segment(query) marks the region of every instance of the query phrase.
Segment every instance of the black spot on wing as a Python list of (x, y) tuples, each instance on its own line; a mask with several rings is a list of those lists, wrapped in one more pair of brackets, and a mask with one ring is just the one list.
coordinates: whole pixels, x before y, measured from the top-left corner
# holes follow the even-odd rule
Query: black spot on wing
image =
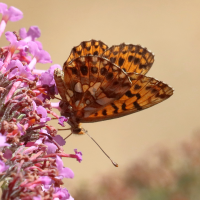
[(142, 110), (142, 108), (137, 102), (136, 100), (134, 103), (133, 101), (133, 104), (137, 110)]
[(137, 84), (135, 84), (134, 89), (135, 90), (137, 90), (141, 88), (141, 86)]
[(148, 66), (149, 65), (140, 64), (139, 69), (146, 69)]
[(76, 49), (75, 46), (72, 50), (73, 53), (76, 53)]
[(141, 96), (138, 92), (135, 96), (136, 96), (138, 100), (139, 98), (140, 100)]
[(140, 59), (139, 58), (135, 58), (134, 60), (134, 64), (138, 64), (140, 61)]
[(112, 63), (115, 63), (116, 59), (116, 57), (111, 57), (110, 60)]
[(83, 51), (77, 51), (77, 54), (80, 55), (81, 55), (81, 52)]
[(86, 48), (88, 52), (89, 50), (90, 52), (91, 46), (87, 47)]
[(77, 75), (78, 73), (77, 69), (74, 67), (70, 68), (69, 69), (73, 72), (71, 73)]
[(121, 67), (123, 64), (125, 60), (123, 58), (119, 58), (118, 65)]
[(107, 111), (104, 109), (102, 112), (102, 113), (105, 117), (107, 115)]
[(113, 78), (113, 74), (114, 73), (110, 72), (106, 75), (106, 79), (109, 80), (111, 80)]
[(111, 105), (114, 109), (113, 113), (117, 114), (118, 112), (118, 107), (113, 103), (111, 103)]
[(128, 57), (128, 62), (132, 62), (132, 61), (134, 57), (131, 55)]
[(126, 92), (125, 95), (130, 98), (135, 96), (135, 94), (132, 94), (130, 90)]
[(153, 87), (149, 86), (148, 86), (144, 89), (149, 90)]
[(126, 108), (126, 104), (124, 102), (122, 105), (122, 110), (125, 110), (123, 111), (128, 110)]
[(96, 51), (92, 54), (94, 55), (98, 55), (98, 51)]
[(81, 66), (80, 68), (81, 72), (83, 75), (87, 75), (88, 73), (88, 67), (86, 66)]
[(100, 72), (102, 76), (105, 76), (108, 72), (108, 70), (107, 69), (103, 67), (104, 68), (101, 68)]
[(86, 48), (86, 42), (82, 42), (81, 44), (82, 48)]
[(157, 91), (154, 87), (151, 91), (151, 93), (157, 93), (158, 91), (158, 89)]

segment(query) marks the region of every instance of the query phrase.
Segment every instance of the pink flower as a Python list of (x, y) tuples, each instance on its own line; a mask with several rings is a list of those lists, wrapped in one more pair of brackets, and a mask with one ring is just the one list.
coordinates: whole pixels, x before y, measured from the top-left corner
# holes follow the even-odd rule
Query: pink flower
[(38, 48), (38, 46), (35, 42), (31, 41), (28, 44), (30, 53), (32, 54), (34, 58), (32, 60), (29, 65), (29, 67), (31, 70), (34, 69), (36, 63), (52, 63), (51, 57), (50, 57), (49, 53), (43, 50)]
[(38, 106), (37, 109), (37, 114), (41, 116), (40, 121), (42, 123), (44, 123), (51, 120), (51, 118), (47, 116), (47, 112), (45, 108), (42, 106)]
[(33, 197), (33, 200), (42, 200), (40, 195), (36, 197)]
[[(59, 106), (59, 102), (55, 102), (54, 104), (52, 101), (51, 105), (53, 109), (54, 108), (60, 111), (61, 111), (60, 107)], [(61, 123), (60, 125), (63, 126), (61, 125), (63, 123), (62, 122), (59, 123)], [(63, 124), (63, 125), (64, 125), (65, 124)]]
[(11, 6), (8, 10), (7, 7), (7, 5), (3, 3), (0, 3), (0, 12), (2, 15), (2, 20), (0, 24), (0, 36), (1, 36), (5, 29), (6, 25), (8, 21), (17, 21), (23, 18), (23, 14), (20, 10), (16, 8)]
[(9, 19), (9, 21), (17, 21), (23, 18), (23, 13), (18, 9), (12, 6), (9, 7), (9, 9), (7, 9), (7, 5), (3, 3), (0, 3), (0, 12), (2, 15), (2, 21), (3, 19), (6, 23)]
[[(43, 72), (42, 70), (33, 70), (33, 74), (36, 71), (37, 71), (37, 74), (40, 75), (39, 80), (37, 83), (37, 87), (42, 87), (46, 89), (46, 93), (50, 96), (55, 96), (53, 95), (58, 94), (58, 92), (55, 82), (53, 73), (55, 68), (61, 68), (61, 66), (56, 64), (57, 65), (52, 65), (47, 71)], [(49, 97), (47, 95), (43, 94), (39, 95), (38, 98), (39, 98), (44, 102), (45, 99), (49, 99)]]
[(5, 171), (10, 167), (8, 166), (6, 166), (4, 162), (0, 160), (0, 173), (4, 172)]
[(36, 181), (39, 182), (44, 185), (48, 185), (53, 181), (47, 176), (43, 176), (39, 177), (40, 178)]
[(64, 146), (66, 142), (60, 135), (56, 135), (53, 139), (61, 146)]
[(38, 26), (31, 26), (28, 31), (28, 33), (25, 28), (21, 28), (19, 32), (20, 37), (24, 40), (22, 41), (26, 41), (27, 43), (31, 41), (35, 41), (35, 42), (40, 50), (44, 49), (43, 48), (41, 42), (37, 41), (36, 42), (36, 38), (39, 38), (41, 36), (41, 32)]
[(51, 142), (45, 141), (45, 145), (47, 145), (47, 154), (51, 154), (55, 153), (57, 149), (58, 149), (56, 145)]
[[(37, 63), (47, 63), (52, 62), (49, 54), (42, 49), (42, 44), (35, 40), (40, 37), (41, 33), (37, 26), (31, 26), (27, 32), (25, 28), (20, 29), (20, 39), (17, 33), (5, 32), (6, 39), (11, 43), (5, 47), (1, 47), (0, 66), (0, 113), (1, 117), (0, 136), (1, 157), (0, 162), (0, 172), (6, 179), (6, 185), (2, 190), (2, 199), (9, 199), (11, 196), (14, 200), (20, 197), (21, 200), (33, 199), (38, 200), (46, 199), (52, 197), (56, 200), (73, 199), (65, 188), (61, 188), (63, 178), (73, 178), (74, 174), (72, 170), (63, 166), (62, 157), (71, 158), (75, 158), (80, 162), (82, 159), (82, 153), (75, 150), (76, 154), (66, 154), (63, 147), (66, 142), (60, 135), (57, 135), (57, 129), (46, 123), (52, 119), (47, 115), (51, 115), (58, 119), (59, 117), (56, 113), (52, 111), (51, 100), (52, 96), (58, 93), (53, 75), (55, 68), (62, 68), (58, 65), (52, 65), (47, 71), (37, 70), (36, 74), (34, 68)], [(7, 8), (6, 4), (0, 2), (0, 12), (3, 16), (0, 26), (0, 37), (8, 20), (13, 21), (20, 20), (23, 16), (22, 12), (13, 7)], [(61, 124), (68, 120), (63, 116), (58, 122)]]
[(76, 156), (77, 159), (80, 163), (82, 160), (82, 152), (78, 152), (77, 149), (74, 149)]
[(18, 41), (14, 33), (8, 31), (8, 32), (5, 33), (6, 38), (10, 43), (9, 48), (8, 46), (9, 51), (6, 58), (5, 57), (4, 63), (1, 68), (1, 72), (5, 72), (7, 67), (7, 66), (11, 60), (14, 53), (17, 49), (22, 48), (26, 45), (26, 42), (24, 41)]
[(12, 151), (10, 149), (6, 149), (5, 154), (4, 152), (3, 157), (7, 159), (11, 159), (12, 155)]
[(56, 187), (55, 189), (54, 187), (54, 196), (53, 194), (54, 200), (73, 200), (73, 199), (70, 195), (67, 189), (65, 188), (60, 188)]
[(28, 43), (25, 43), (27, 42), (20, 40), (19, 42), (16, 37), (16, 36), (13, 32), (7, 31), (5, 34), (7, 40), (10, 42), (9, 49), (12, 53), (13, 54), (16, 49), (21, 48)]
[(58, 123), (59, 124), (64, 127), (64, 125), (65, 127), (64, 122), (67, 122), (69, 118), (63, 117), (65, 116), (61, 116), (60, 118), (59, 116)]
[(28, 31), (28, 33), (25, 28), (21, 28), (19, 32), (19, 34), (22, 39), (26, 40), (26, 42), (35, 41), (35, 39), (40, 37), (41, 33), (41, 32), (38, 26), (31, 26)]
[(31, 80), (35, 80), (36, 76), (34, 75), (32, 75), (32, 74), (28, 67), (23, 65), (19, 60), (11, 60), (11, 61), (8, 65), (6, 69), (7, 70), (11, 69), (13, 70), (9, 73), (8, 77), (9, 75), (9, 78), (13, 78), (12, 77), (17, 75), (28, 79)]
[(7, 143), (6, 142), (6, 136), (4, 136), (0, 134), (0, 147), (9, 146), (11, 146)]
[(56, 158), (56, 162), (57, 168), (59, 172), (59, 177), (62, 178), (62, 177), (69, 178), (73, 178), (74, 176), (74, 174), (72, 170), (63, 166), (63, 162), (61, 158), (57, 156)]

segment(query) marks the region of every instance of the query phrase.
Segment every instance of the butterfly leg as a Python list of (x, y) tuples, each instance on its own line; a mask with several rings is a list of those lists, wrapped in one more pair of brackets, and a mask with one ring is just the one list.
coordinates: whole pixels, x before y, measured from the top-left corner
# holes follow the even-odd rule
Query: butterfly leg
[(71, 128), (67, 128), (69, 129), (58, 129), (58, 131), (71, 130)]
[(66, 138), (63, 139), (66, 140), (67, 138), (73, 134), (74, 133), (70, 133)]
[[(71, 130), (71, 128), (67, 128), (69, 129), (58, 129), (58, 131)], [(73, 134), (71, 133), (63, 140), (65, 140), (70, 136)]]

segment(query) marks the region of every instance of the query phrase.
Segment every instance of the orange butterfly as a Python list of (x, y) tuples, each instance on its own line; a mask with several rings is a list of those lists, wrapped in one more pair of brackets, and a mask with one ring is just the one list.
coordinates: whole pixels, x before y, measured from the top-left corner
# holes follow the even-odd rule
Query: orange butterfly
[(62, 116), (69, 117), (68, 123), (71, 127), (72, 134), (83, 134), (84, 130), (81, 128), (80, 123), (102, 121), (120, 117), (140, 111), (159, 103), (170, 97), (173, 93), (173, 89), (166, 84), (153, 78), (145, 76), (151, 67), (154, 61), (154, 55), (145, 48), (138, 45), (126, 44), (123, 43), (109, 48), (107, 45), (100, 41), (93, 40), (89, 41), (83, 42), (81, 44), (73, 48), (69, 57), (63, 67), (63, 71), (56, 69), (54, 73), (54, 76), (59, 93), (62, 98), (60, 103), (61, 113)]

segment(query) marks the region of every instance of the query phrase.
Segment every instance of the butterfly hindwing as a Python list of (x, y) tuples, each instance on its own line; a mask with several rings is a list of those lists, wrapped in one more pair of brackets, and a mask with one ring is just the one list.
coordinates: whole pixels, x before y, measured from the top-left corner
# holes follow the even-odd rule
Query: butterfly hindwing
[(128, 73), (133, 72), (144, 75), (148, 72), (152, 65), (154, 61), (154, 55), (149, 51), (145, 48), (144, 48), (139, 45), (135, 45), (122, 43), (123, 44), (117, 45), (115, 45), (107, 49), (102, 55), (104, 57), (108, 59), (112, 62), (114, 63)]
[(170, 97), (173, 93), (173, 89), (166, 84), (153, 78), (138, 74), (134, 73), (133, 72), (130, 76), (130, 77), (132, 81), (132, 87), (119, 99), (114, 101), (100, 110), (86, 118), (82, 119), (81, 123), (82, 122), (93, 122), (106, 120), (120, 117), (137, 112), (144, 109), (148, 108), (161, 102)]
[(109, 104), (116, 99), (118, 99), (125, 94), (124, 93), (130, 89), (132, 84), (128, 75), (122, 70), (117, 66), (106, 59), (101, 57), (88, 55), (79, 57), (73, 60), (67, 65), (63, 66), (64, 74), (64, 81), (66, 86), (66, 90), (70, 97), (70, 104), (74, 111), (79, 111), (80, 118), (84, 118), (104, 107)]

